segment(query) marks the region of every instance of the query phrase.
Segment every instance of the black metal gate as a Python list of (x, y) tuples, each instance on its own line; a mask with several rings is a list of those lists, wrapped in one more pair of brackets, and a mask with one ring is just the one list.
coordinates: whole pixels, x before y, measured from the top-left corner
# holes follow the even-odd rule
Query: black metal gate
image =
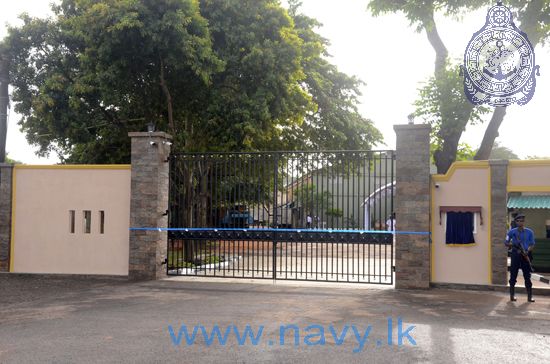
[(386, 222), (393, 210), (395, 151), (323, 151), (319, 152), (279, 152), (179, 154), (170, 156), (170, 198), (167, 273), (171, 275), (187, 275), (265, 279), (281, 279), (393, 284), (393, 234), (387, 231)]

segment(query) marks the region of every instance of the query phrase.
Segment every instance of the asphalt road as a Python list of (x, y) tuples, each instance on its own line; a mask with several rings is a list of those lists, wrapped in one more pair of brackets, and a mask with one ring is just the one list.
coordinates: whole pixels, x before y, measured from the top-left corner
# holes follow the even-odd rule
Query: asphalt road
[[(202, 281), (183, 279), (135, 283), (123, 279), (46, 277), (0, 274), (0, 363), (145, 363), (168, 362), (191, 363), (396, 363), (423, 362), (446, 363), (513, 363), (522, 362), (541, 363), (550, 362), (550, 297), (536, 297), (537, 302), (529, 304), (521, 294), (515, 303), (508, 302), (506, 294), (499, 292), (477, 292), (436, 289), (425, 291), (406, 291), (360, 285), (318, 284), (254, 283), (223, 280)], [(262, 331), (255, 346), (249, 340), (240, 346), (234, 331), (242, 334), (248, 324), (255, 336)], [(216, 339), (209, 343), (212, 327), (220, 327), (222, 337), (229, 326), (226, 344), (220, 344)], [(182, 325), (186, 327), (189, 341), (196, 326), (195, 343), (188, 343)]]

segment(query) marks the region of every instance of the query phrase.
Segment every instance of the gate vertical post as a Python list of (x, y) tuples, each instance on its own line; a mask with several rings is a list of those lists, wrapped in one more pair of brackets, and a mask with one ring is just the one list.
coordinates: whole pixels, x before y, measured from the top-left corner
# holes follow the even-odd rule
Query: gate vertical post
[(2, 164), (0, 166), (0, 272), (8, 272), (10, 269), (10, 254), (11, 246), (14, 242), (11, 241), (12, 215), (12, 194), (13, 188), (12, 183), (13, 169), (13, 165), (9, 164)]
[[(430, 232), (430, 135), (431, 127), (425, 124), (415, 125), (393, 125), (396, 133), (396, 188), (395, 205), (397, 233), (396, 238), (396, 278), (395, 287), (399, 289), (428, 289), (430, 284), (430, 235), (425, 233)], [(399, 232), (419, 232), (425, 234), (400, 234)]]
[[(132, 132), (128, 134), (131, 139), (131, 195), (130, 228), (167, 228), (168, 220), (166, 212), (168, 208), (169, 170), (168, 158), (170, 153), (170, 144), (171, 136), (163, 132)], [(150, 280), (159, 279), (167, 275), (165, 264), (167, 257), (167, 231), (152, 230), (130, 230), (129, 276), (130, 280)]]
[[(274, 183), (273, 206), (273, 229), (278, 229), (277, 228), (278, 220), (277, 212), (278, 214), (278, 169), (279, 155), (275, 154), (274, 173)], [(277, 271), (276, 267), (277, 261), (277, 232), (278, 231), (274, 230), (273, 234), (272, 249), (272, 258), (273, 280), (277, 279)]]

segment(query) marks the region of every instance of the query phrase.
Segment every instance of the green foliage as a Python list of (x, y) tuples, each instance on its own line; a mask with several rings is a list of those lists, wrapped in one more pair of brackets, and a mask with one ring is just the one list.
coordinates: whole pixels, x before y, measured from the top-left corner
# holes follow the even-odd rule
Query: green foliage
[(359, 115), (356, 109), (359, 81), (341, 73), (324, 58), (327, 42), (312, 30), (317, 24), (314, 20), (294, 14), (292, 18), (277, 0), (63, 0), (59, 6), (54, 6), (54, 18), (38, 19), (23, 15), (23, 26), (11, 28), (3, 44), (15, 66), (10, 74), (16, 111), (22, 115), (21, 127), (30, 143), (39, 146), (41, 155), (56, 151), (64, 162), (95, 163), (129, 163), (129, 131), (144, 130), (148, 121), (155, 121), (158, 130), (171, 132), (176, 140), (173, 147), (176, 151), (229, 151), (312, 148), (366, 148), (381, 140), (381, 135), (370, 122)]
[(24, 164), (20, 161), (16, 160), (10, 158), (9, 155), (6, 155), (6, 158), (5, 163), (10, 164)]
[[(484, 122), (482, 117), (491, 111), (488, 107), (480, 106), (473, 107), (466, 98), (463, 91), (462, 77), (459, 72), (459, 66), (453, 66), (448, 64), (444, 72), (440, 73), (438, 78), (432, 77), (419, 90), (419, 97), (414, 104), (416, 108), (414, 115), (423, 121), (431, 125), (431, 147), (432, 157), (442, 150), (444, 142), (449, 140), (452, 135), (460, 136), (468, 124), (472, 125)], [(456, 160), (472, 160), (476, 152), (467, 144), (457, 144), (456, 153)]]
[(476, 152), (469, 144), (465, 143), (460, 143), (457, 149), (456, 160), (459, 161), (473, 160)]
[(218, 256), (211, 255), (213, 256), (208, 256), (203, 259), (203, 264), (214, 264), (222, 262), (221, 258)]
[(500, 145), (500, 143), (496, 142), (495, 142), (490, 155), (490, 159), (514, 160), (516, 160), (520, 159), (518, 155), (516, 154), (510, 149), (505, 146)]
[(254, 150), (279, 149), (284, 142), (283, 130), (300, 124), (307, 110), (314, 109), (310, 96), (299, 86), (304, 77), (300, 62), (303, 44), (293, 26), (292, 21), (285, 10), (272, 0), (219, 0), (213, 1), (205, 0), (201, 2), (201, 12), (208, 21), (212, 34), (214, 50), (219, 57), (225, 61), (226, 65), (225, 69), (213, 77), (213, 83), (204, 96), (207, 100), (204, 106), (204, 112), (200, 116), (203, 123), (201, 134), (207, 133), (207, 140), (215, 141), (192, 149), (205, 150)]
[(311, 183), (301, 186), (299, 186), (295, 193), (295, 202), (303, 209), (305, 213), (316, 215), (320, 215), (320, 209), (324, 206), (328, 206), (332, 204), (332, 194), (328, 191), (319, 191), (316, 185)]
[(343, 211), (340, 209), (336, 208), (326, 209), (326, 215), (329, 216), (336, 218), (340, 218), (343, 217)]

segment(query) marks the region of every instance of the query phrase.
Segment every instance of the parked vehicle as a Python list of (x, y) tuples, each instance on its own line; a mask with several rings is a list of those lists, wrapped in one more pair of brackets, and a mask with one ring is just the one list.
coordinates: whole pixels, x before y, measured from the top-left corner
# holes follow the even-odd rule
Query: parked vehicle
[(254, 221), (253, 217), (250, 212), (245, 205), (237, 205), (227, 211), (221, 221), (221, 226), (225, 228), (248, 228), (252, 225)]

